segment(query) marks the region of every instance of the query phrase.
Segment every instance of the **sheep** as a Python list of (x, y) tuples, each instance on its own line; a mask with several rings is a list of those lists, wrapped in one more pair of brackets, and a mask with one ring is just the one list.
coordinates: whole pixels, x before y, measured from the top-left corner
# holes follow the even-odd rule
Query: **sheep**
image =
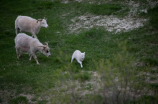
[(47, 28), (48, 26), (47, 22), (45, 18), (43, 19), (39, 19), (37, 20), (27, 16), (18, 16), (15, 21), (15, 26), (16, 34), (18, 34), (18, 30), (20, 30), (20, 32), (27, 32), (32, 34), (32, 38), (33, 37), (37, 38), (36, 34), (38, 34), (40, 30), (41, 27), (43, 27)]
[(14, 41), (15, 41), (15, 45), (17, 57), (18, 60), (19, 58), (22, 54), (22, 52), (25, 52), (30, 54), (30, 56), (29, 60), (31, 60), (32, 56), (34, 58), (37, 64), (39, 64), (38, 60), (37, 59), (36, 52), (38, 52), (38, 51), (42, 53), (47, 56), (47, 57), (51, 55), (50, 50), (49, 46), (48, 48), (48, 44), (46, 41), (46, 45), (43, 45), (37, 38), (33, 38), (33, 37), (26, 35), (28, 34), (22, 33), (18, 33), (20, 34), (17, 34)]
[(75, 51), (74, 52), (71, 59), (71, 63), (72, 63), (74, 58), (76, 59), (79, 64), (80, 64), (81, 68), (83, 67), (82, 62), (84, 60), (85, 56), (85, 52), (81, 53), (81, 51), (77, 50)]

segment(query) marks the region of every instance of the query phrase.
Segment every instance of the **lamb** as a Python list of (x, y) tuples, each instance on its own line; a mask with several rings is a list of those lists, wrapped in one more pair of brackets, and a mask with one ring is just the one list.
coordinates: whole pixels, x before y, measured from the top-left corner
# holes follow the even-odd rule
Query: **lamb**
[(15, 24), (16, 34), (18, 34), (18, 30), (20, 30), (20, 32), (26, 32), (31, 33), (33, 37), (37, 38), (36, 34), (38, 34), (40, 30), (41, 27), (43, 27), (47, 28), (48, 26), (47, 22), (45, 18), (43, 19), (39, 19), (37, 20), (27, 16), (18, 16), (15, 21)]
[(84, 60), (85, 56), (85, 52), (81, 53), (81, 51), (77, 50), (75, 51), (74, 52), (71, 59), (71, 63), (72, 63), (74, 58), (76, 59), (79, 64), (80, 64), (81, 68), (83, 68), (82, 61)]
[(32, 55), (38, 65), (39, 63), (37, 59), (36, 52), (38, 52), (38, 51), (42, 53), (47, 56), (47, 57), (51, 55), (50, 52), (50, 48), (48, 47), (48, 43), (45, 44), (47, 45), (44, 45), (37, 39), (27, 35), (24, 33), (19, 33), (15, 38), (15, 45), (17, 57), (19, 60), (19, 58), (22, 54), (22, 52), (25, 52), (30, 54), (30, 56), (29, 61), (30, 59), (31, 61)]

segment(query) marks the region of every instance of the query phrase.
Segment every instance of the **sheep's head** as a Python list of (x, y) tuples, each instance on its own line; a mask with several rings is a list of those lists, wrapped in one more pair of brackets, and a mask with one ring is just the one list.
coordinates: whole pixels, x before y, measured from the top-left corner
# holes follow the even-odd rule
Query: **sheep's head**
[(46, 45), (40, 46), (37, 47), (42, 47), (41, 52), (48, 57), (51, 55), (50, 50), (49, 46), (48, 48), (48, 43), (46, 42), (45, 41)]
[(38, 19), (37, 22), (38, 23), (39, 21), (42, 27), (46, 27), (47, 28), (48, 27), (47, 20), (44, 16), (44, 19)]

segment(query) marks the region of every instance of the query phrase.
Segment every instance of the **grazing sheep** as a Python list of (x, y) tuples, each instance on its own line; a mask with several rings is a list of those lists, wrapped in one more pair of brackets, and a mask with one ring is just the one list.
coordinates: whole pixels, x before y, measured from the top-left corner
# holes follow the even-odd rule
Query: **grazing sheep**
[(82, 67), (82, 61), (84, 60), (85, 56), (85, 52), (81, 53), (81, 51), (77, 50), (75, 51), (74, 52), (71, 59), (71, 63), (72, 63), (74, 58), (76, 59), (78, 63), (80, 63), (82, 69), (83, 65)]
[(47, 22), (45, 18), (43, 19), (39, 19), (37, 20), (27, 16), (18, 16), (15, 21), (15, 24), (16, 34), (18, 34), (18, 30), (19, 28), (20, 32), (26, 32), (31, 33), (33, 37), (37, 38), (36, 34), (38, 34), (38, 31), (39, 33), (41, 27), (46, 27), (47, 29), (48, 25)]
[(51, 55), (49, 50), (50, 50), (48, 46), (48, 43), (45, 44), (47, 45), (43, 45), (38, 39), (34, 38), (31, 38), (33, 37), (27, 35), (24, 33), (19, 33), (15, 38), (15, 46), (18, 60), (19, 58), (22, 54), (22, 52), (30, 53), (30, 57), (29, 61), (30, 59), (31, 61), (32, 55), (33, 57), (36, 61), (37, 64), (39, 64), (39, 63), (36, 56), (36, 52), (40, 51), (42, 53), (47, 56), (47, 57)]

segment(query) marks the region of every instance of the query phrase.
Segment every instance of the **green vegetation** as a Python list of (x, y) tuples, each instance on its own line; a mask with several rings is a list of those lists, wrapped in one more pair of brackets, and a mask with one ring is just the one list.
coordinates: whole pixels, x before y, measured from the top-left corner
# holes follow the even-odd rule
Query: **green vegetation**
[(27, 98), (22, 96), (19, 96), (19, 97), (12, 99), (8, 102), (11, 104), (27, 104), (28, 102)]
[[(90, 15), (101, 16), (105, 15), (109, 16), (113, 15), (119, 18), (123, 18), (129, 14), (130, 8), (124, 0), (116, 1), (118, 0), (111, 0), (107, 2), (100, 0), (96, 1), (92, 0), (83, 0), (82, 2), (78, 2), (71, 0), (67, 3), (63, 3), (59, 0), (0, 0), (0, 14), (1, 12), (0, 21), (0, 48), (1, 52), (0, 57), (0, 103), (19, 104), (35, 103), (36, 104), (45, 104), (49, 103), (56, 104), (114, 104), (156, 104), (158, 100), (158, 54), (158, 5), (147, 8), (148, 13), (137, 13), (136, 18), (146, 18), (148, 21), (144, 23), (144, 26), (131, 31), (116, 33), (110, 32), (103, 27), (96, 26), (90, 29), (83, 29), (78, 33), (76, 32), (70, 33), (69, 25), (72, 24), (72, 19), (86, 14)], [(29, 61), (29, 54), (23, 54), (18, 61), (16, 55), (14, 39), (16, 35), (14, 25), (15, 20), (18, 15), (26, 15), (37, 19), (46, 17), (49, 28), (42, 28), (37, 36), (41, 43), (48, 42), (51, 50), (51, 57), (47, 57), (39, 53), (37, 55), (40, 65), (36, 65), (35, 60)], [(83, 62), (83, 68), (81, 68), (77, 61), (70, 62), (72, 53), (77, 49), (86, 52), (85, 59)], [(142, 7), (148, 6), (147, 4), (147, 0), (133, 0), (137, 3), (143, 3)], [(150, 0), (153, 2), (157, 0)], [(26, 33), (30, 35), (32, 34)]]

